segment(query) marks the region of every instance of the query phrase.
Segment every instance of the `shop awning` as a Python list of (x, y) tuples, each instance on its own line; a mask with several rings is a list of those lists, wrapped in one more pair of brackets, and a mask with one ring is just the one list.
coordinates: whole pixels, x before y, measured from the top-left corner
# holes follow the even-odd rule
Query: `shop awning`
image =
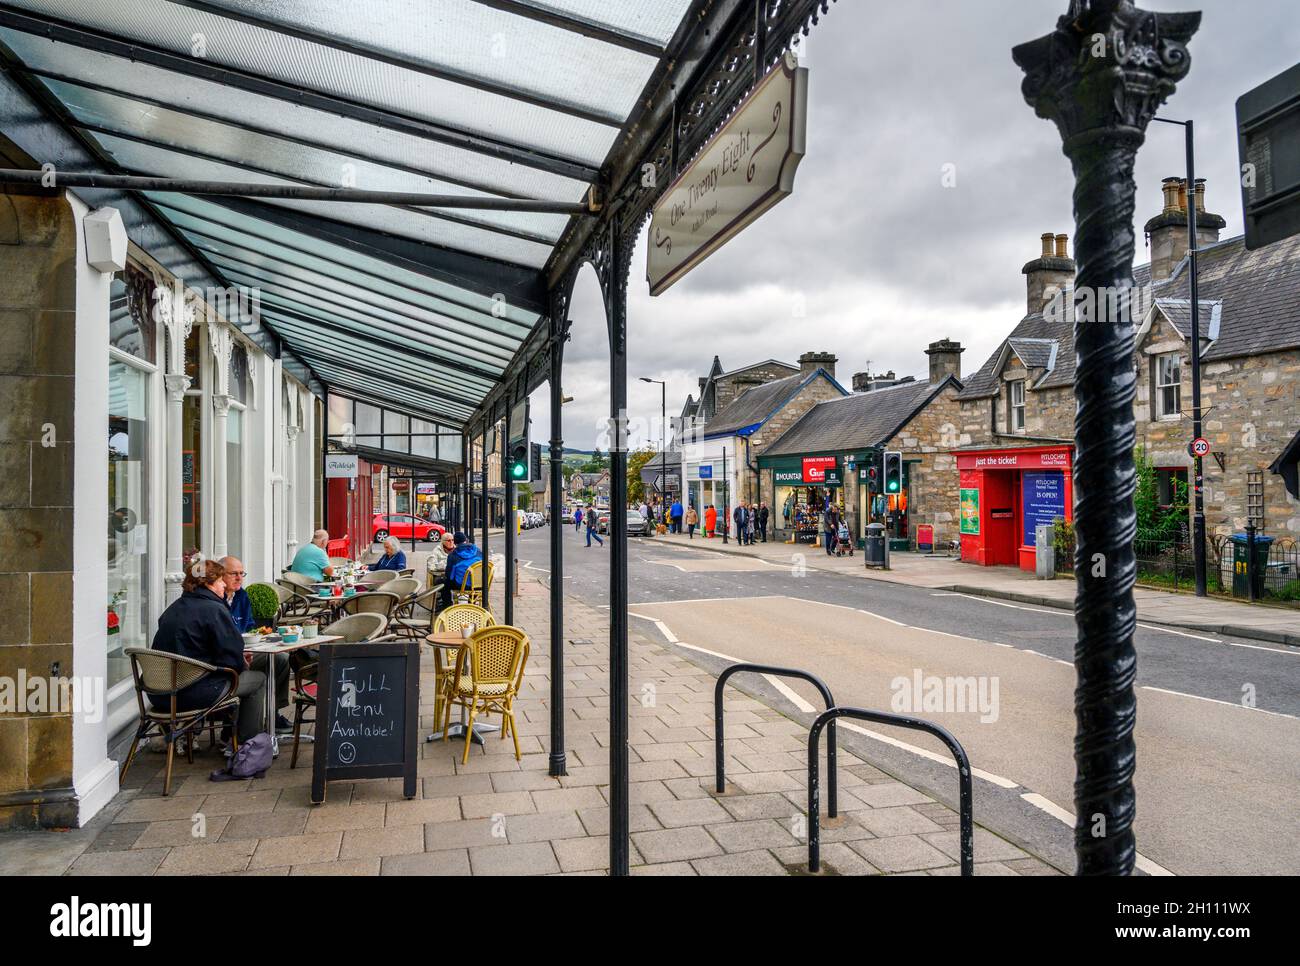
[[(0, 55), (26, 92), (79, 139), (104, 173), (243, 183), (304, 185), (579, 204), (633, 130), (647, 85), (672, 60), (672, 43), (707, 3), (691, 0), (390, 0), (359, 9), (345, 0), (146, 0), (112, 5), (82, 0), (16, 0), (0, 3)], [(508, 367), (546, 315), (547, 267), (579, 216), (543, 212), (438, 208), (147, 192), (141, 200), (221, 285), (257, 290), (259, 319), (321, 382), (462, 426), (502, 381)]]

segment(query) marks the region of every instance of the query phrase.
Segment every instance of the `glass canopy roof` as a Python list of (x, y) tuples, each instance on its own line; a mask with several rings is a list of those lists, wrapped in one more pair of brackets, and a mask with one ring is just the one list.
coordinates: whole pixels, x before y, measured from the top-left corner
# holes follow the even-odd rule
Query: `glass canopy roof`
[[(75, 131), (109, 173), (210, 181), (338, 187), (488, 198), (525, 198), (577, 205), (623, 138), (652, 77), (695, 0), (370, 0), (362, 17), (354, 0), (141, 0), (112, 4), (90, 0), (6, 0), (0, 3), (0, 55), (58, 120)], [(545, 311), (543, 270), (571, 221), (562, 214), (192, 195), (150, 191), (142, 197), (216, 279), (256, 294), (257, 324), (269, 329), (327, 386), (459, 427), (496, 386)]]

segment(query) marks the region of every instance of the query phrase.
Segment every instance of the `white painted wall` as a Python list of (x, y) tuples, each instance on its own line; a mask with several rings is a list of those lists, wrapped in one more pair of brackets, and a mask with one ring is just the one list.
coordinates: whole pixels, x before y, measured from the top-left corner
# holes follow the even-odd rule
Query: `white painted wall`
[[(108, 326), (111, 277), (91, 268), (86, 261), (83, 220), (91, 210), (75, 196), (67, 195), (77, 225), (75, 375), (73, 493), (73, 667), (63, 671), (82, 680), (94, 679), (101, 688), (107, 677), (106, 578), (108, 504), (106, 478), (109, 453), (105, 401), (108, 397)], [(72, 715), (73, 784), (79, 803), (78, 822), (83, 825), (118, 792), (117, 764), (108, 757), (109, 721), (106, 707)]]

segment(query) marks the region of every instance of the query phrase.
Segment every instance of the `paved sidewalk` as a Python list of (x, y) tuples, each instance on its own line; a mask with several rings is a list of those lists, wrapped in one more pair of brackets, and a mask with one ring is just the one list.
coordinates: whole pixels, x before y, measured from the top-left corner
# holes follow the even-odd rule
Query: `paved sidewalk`
[[(1075, 586), (1073, 579), (1041, 580), (1012, 567), (983, 567), (961, 562), (953, 557), (893, 552), (890, 572), (865, 568), (861, 550), (850, 557), (829, 557), (820, 547), (772, 542), (743, 546), (713, 538), (662, 535), (650, 539), (720, 553), (756, 556), (773, 563), (793, 565), (798, 562), (811, 569), (849, 574), (870, 579), (1067, 609), (1073, 609)], [(1139, 620), (1168, 626), (1300, 646), (1300, 610), (1167, 591), (1139, 586), (1135, 591)]]
[[(420, 796), (405, 801), (399, 780), (330, 783), (326, 805), (309, 805), (310, 763), (291, 771), (284, 753), (261, 780), (214, 785), (206, 777), (218, 760), (205, 750), (192, 766), (179, 760), (172, 797), (161, 797), (161, 755), (144, 752), (127, 777), (127, 788), (84, 830), (0, 834), (0, 875), (35, 874), (108, 875), (203, 874), (293, 875), (512, 874), (602, 874), (608, 868), (608, 613), (566, 598), (566, 724), (568, 776), (548, 777), (548, 592), (541, 582), (524, 581), (514, 619), (534, 635), (523, 694), (516, 705), (523, 759), (516, 763), (510, 741), (491, 736), (463, 767), (458, 743), (420, 743)], [(806, 871), (804, 726), (731, 687), (726, 700), (729, 795), (713, 796), (713, 675), (667, 647), (633, 633), (630, 643), (632, 864), (637, 875), (794, 875)], [(828, 874), (957, 874), (958, 816), (952, 809), (841, 749), (839, 778), (842, 820), (823, 830), (822, 858)], [(978, 874), (1055, 874), (1055, 868), (977, 825), (975, 844)], [(431, 730), (432, 659), (427, 657), (422, 682), (421, 729)]]

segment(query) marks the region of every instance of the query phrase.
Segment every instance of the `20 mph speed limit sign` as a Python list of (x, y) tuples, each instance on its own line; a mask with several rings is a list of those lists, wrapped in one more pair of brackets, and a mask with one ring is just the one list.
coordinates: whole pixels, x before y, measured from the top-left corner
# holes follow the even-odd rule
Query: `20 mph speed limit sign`
[(1203, 457), (1209, 454), (1210, 450), (1210, 444), (1204, 437), (1197, 437), (1190, 445), (1189, 449), (1192, 455), (1196, 457)]

